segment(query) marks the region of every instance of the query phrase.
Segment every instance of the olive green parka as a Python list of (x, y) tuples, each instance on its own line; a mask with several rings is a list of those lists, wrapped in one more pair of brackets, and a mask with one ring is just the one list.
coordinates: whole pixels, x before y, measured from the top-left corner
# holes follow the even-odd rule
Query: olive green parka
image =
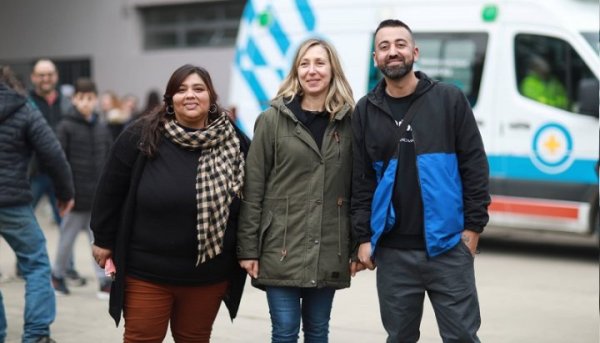
[(252, 280), (253, 285), (260, 288), (267, 286), (320, 287), (344, 288), (350, 285), (349, 265), (351, 244), (349, 203), (351, 188), (352, 156), (351, 105), (345, 105), (328, 124), (320, 150), (307, 127), (299, 121), (281, 98), (272, 101), (270, 107), (258, 117), (255, 127), (255, 131), (246, 162), (246, 176), (238, 232), (237, 249), (238, 259), (259, 259), (259, 271), (257, 279)]

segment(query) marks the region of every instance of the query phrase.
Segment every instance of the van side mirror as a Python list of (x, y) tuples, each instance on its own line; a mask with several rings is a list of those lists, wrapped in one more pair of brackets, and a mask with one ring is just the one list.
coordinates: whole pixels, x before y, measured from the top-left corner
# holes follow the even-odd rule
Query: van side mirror
[(579, 113), (590, 116), (598, 118), (599, 116), (600, 105), (599, 100), (600, 92), (598, 79), (594, 78), (586, 78), (580, 80), (578, 88), (578, 94), (577, 101), (579, 105)]

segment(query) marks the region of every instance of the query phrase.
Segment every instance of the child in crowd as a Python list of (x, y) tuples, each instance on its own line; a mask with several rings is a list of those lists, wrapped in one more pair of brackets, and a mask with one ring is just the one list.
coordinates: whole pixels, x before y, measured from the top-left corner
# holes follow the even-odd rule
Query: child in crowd
[[(68, 295), (70, 292), (65, 282), (65, 275), (76, 237), (81, 230), (85, 231), (91, 241), (92, 236), (89, 228), (92, 202), (96, 185), (112, 144), (111, 132), (105, 124), (100, 121), (98, 116), (94, 111), (98, 101), (97, 91), (94, 82), (87, 78), (77, 79), (75, 86), (75, 92), (72, 99), (73, 107), (58, 125), (56, 133), (73, 172), (73, 179), (75, 187), (75, 205), (72, 211), (63, 218), (56, 258), (52, 274), (52, 282), (57, 295)], [(103, 270), (94, 264), (100, 286), (98, 294), (99, 298), (108, 299), (111, 284), (111, 280), (106, 277)]]

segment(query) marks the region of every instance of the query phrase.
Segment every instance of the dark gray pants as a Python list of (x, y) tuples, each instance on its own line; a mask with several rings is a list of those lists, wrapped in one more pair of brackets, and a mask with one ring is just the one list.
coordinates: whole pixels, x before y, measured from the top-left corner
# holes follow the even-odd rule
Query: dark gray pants
[(377, 266), (377, 285), (382, 323), (388, 334), (387, 343), (410, 343), (419, 341), (424, 298), (426, 291), (432, 303), (441, 336), (445, 343), (480, 342), (477, 336), (481, 321), (474, 272), (474, 260), (467, 246), (461, 242), (444, 254), (428, 259), (424, 250), (403, 250), (378, 247), (375, 258)]

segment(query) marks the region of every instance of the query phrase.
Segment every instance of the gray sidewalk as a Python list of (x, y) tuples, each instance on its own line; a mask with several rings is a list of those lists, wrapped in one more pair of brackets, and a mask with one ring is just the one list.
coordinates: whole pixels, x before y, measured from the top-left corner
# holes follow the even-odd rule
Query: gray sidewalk
[[(85, 233), (81, 233), (77, 238), (75, 256), (77, 270), (89, 280), (85, 287), (70, 287), (70, 296), (57, 296), (57, 317), (51, 328), (52, 337), (59, 343), (83, 343), (122, 342), (123, 321), (117, 329), (108, 314), (108, 301), (96, 299), (97, 283), (94, 276), (93, 261)], [(363, 273), (353, 280), (352, 288), (337, 292), (332, 315), (330, 342), (384, 342), (386, 336), (380, 323), (375, 285), (375, 272)], [(215, 323), (212, 338), (212, 342), (270, 342), (270, 320), (264, 292), (254, 288), (248, 282), (245, 289), (237, 318), (232, 323), (224, 306), (222, 306)], [(0, 270), (3, 274), (0, 286), (3, 295), (8, 324), (8, 334), (6, 343), (20, 342), (23, 321), (22, 316), (24, 289), (24, 282), (14, 277), (15, 264), (14, 255), (7, 243), (0, 238)], [(38, 210), (38, 218), (46, 236), (51, 263), (53, 263), (58, 242), (58, 228), (50, 221), (46, 205), (42, 204)], [(433, 326), (431, 332), (432, 342), (436, 342), (437, 330)], [(164, 342), (173, 342), (169, 332)]]
[[(597, 343), (599, 338), (598, 321), (598, 273), (597, 246), (593, 251), (586, 245), (571, 247), (571, 251), (590, 250), (592, 258), (581, 258), (575, 253), (564, 252), (552, 254), (554, 250), (561, 251), (559, 244), (550, 250), (535, 252), (536, 245), (518, 244), (509, 241), (505, 247), (484, 246), (483, 253), (476, 258), (476, 273), (482, 313), (482, 325), (479, 335), (483, 343), (515, 343), (522, 342), (559, 343), (568, 342)], [(83, 233), (78, 236), (75, 255), (77, 268), (90, 282), (84, 287), (71, 287), (72, 295), (57, 298), (57, 318), (51, 328), (53, 337), (59, 343), (89, 343), (122, 342), (123, 322), (118, 329), (107, 313), (108, 301), (96, 299), (97, 283), (94, 279), (93, 262), (86, 237)], [(351, 288), (336, 292), (330, 324), (330, 343), (385, 342), (386, 335), (380, 322), (375, 283), (375, 272), (366, 271), (353, 278)], [(247, 284), (238, 316), (232, 324), (223, 305), (214, 326), (212, 342), (251, 343), (270, 341), (270, 323), (265, 294)], [(24, 282), (14, 278), (14, 254), (4, 241), (0, 238), (0, 270), (3, 274), (0, 286), (4, 299), (8, 323), (8, 343), (19, 343), (21, 337)], [(441, 342), (431, 306), (426, 299), (421, 330), (421, 343)], [(45, 206), (41, 206), (38, 214), (47, 239), (51, 262), (54, 258), (58, 236), (58, 228), (49, 222), (49, 212)], [(537, 232), (531, 235), (531, 241), (539, 241), (543, 235)], [(165, 342), (174, 342), (168, 333)]]

